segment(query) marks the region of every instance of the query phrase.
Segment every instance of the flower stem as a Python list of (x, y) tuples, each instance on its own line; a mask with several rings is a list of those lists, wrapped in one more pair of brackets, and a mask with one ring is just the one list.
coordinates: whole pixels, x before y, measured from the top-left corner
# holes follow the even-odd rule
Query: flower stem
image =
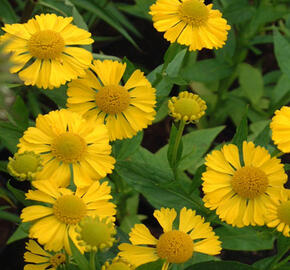
[(90, 268), (91, 270), (95, 270), (96, 269), (95, 266), (95, 258), (96, 252), (92, 250), (90, 253)]

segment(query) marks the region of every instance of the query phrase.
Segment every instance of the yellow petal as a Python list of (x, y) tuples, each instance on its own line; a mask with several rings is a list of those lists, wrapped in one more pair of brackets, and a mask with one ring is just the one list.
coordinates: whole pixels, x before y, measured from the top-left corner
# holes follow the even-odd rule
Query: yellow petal
[(35, 254), (41, 255), (43, 256), (50, 257), (51, 255), (51, 254), (47, 252), (42, 248), (38, 245), (36, 241), (29, 239), (29, 240), (26, 244), (26, 249)]
[(213, 238), (205, 239), (196, 243), (194, 243), (194, 251), (210, 255), (216, 255), (220, 253), (222, 248), (221, 247), (221, 243), (218, 239), (218, 237), (211, 237)]
[(144, 244), (151, 245), (156, 245), (158, 241), (150, 232), (148, 228), (145, 225), (141, 224), (136, 224), (129, 234), (130, 238), (130, 242), (131, 241), (133, 245), (140, 245)]
[(53, 214), (53, 209), (45, 206), (37, 205), (32, 205), (34, 206), (29, 206), (23, 209), (20, 218), (21, 216), (22, 221), (25, 222), (31, 221), (48, 216)]
[(155, 210), (153, 215), (156, 218), (163, 229), (164, 232), (171, 231), (173, 222), (175, 220), (176, 216), (177, 215), (175, 210), (173, 209), (166, 208), (162, 208), (159, 210)]
[(225, 158), (236, 170), (240, 168), (241, 168), (239, 154), (239, 150), (237, 146), (233, 144), (228, 144), (230, 145), (224, 145), (221, 151), (223, 152)]

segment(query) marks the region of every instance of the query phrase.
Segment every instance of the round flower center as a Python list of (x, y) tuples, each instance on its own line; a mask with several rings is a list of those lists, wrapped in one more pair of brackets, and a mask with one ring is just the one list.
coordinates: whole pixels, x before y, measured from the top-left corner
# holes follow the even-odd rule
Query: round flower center
[(59, 33), (52, 30), (42, 30), (32, 35), (29, 41), (28, 42), (28, 49), (31, 55), (37, 58), (42, 59), (54, 59), (60, 57), (60, 56), (63, 51), (65, 43), (63, 38), (62, 37)]
[(61, 253), (58, 253), (56, 254), (50, 258), (50, 262), (51, 264), (55, 269), (60, 265), (66, 262), (66, 258), (65, 254)]
[(102, 87), (97, 93), (95, 99), (96, 105), (103, 111), (108, 114), (113, 114), (120, 113), (127, 109), (130, 103), (130, 96), (128, 91), (123, 87), (119, 85), (109, 85)]
[(53, 206), (54, 214), (57, 219), (62, 222), (66, 224), (76, 224), (80, 222), (82, 218), (86, 215), (86, 210), (87, 212), (86, 206), (82, 199), (74, 195), (63, 195), (63, 196), (57, 199)]
[(160, 236), (160, 237), (157, 244), (157, 253), (160, 258), (165, 259), (169, 262), (172, 263), (183, 263), (190, 259), (192, 256), (194, 250), (194, 246), (193, 241), (188, 234), (185, 233), (180, 231), (174, 230), (172, 231), (166, 232)]
[(261, 170), (257, 168), (250, 166), (246, 166), (237, 170), (234, 174), (232, 180), (232, 187), (235, 192), (242, 197), (248, 199), (253, 199), (253, 198), (257, 197), (265, 192), (268, 186), (268, 180), (266, 174)]
[(58, 159), (63, 162), (68, 163), (74, 163), (81, 160), (82, 157), (85, 151), (87, 146), (86, 143), (83, 138), (78, 135), (73, 133), (68, 132), (66, 133), (60, 134), (59, 136), (55, 138), (51, 145), (51, 150), (53, 155)]
[(113, 226), (111, 223), (107, 224), (103, 221), (102, 221), (98, 218), (86, 218), (80, 225), (81, 229), (80, 234), (80, 239), (85, 242), (86, 245), (92, 247), (98, 247), (102, 248), (107, 246), (107, 244), (112, 242), (112, 234), (114, 234), (114, 231)]
[(200, 0), (188, 0), (184, 2), (180, 5), (179, 12), (180, 19), (186, 23), (191, 25), (194, 26), (200, 26), (204, 24), (208, 19), (209, 15), (209, 12), (205, 4)]
[(281, 204), (278, 208), (277, 215), (278, 213), (278, 218), (283, 222), (288, 225), (290, 225), (290, 200), (288, 200), (288, 201)]
[(20, 173), (35, 172), (36, 172), (38, 168), (40, 165), (40, 157), (32, 152), (25, 152), (27, 153), (20, 154), (15, 157), (14, 166), (13, 166), (16, 172)]
[(175, 112), (181, 114), (182, 118), (184, 116), (188, 116), (197, 115), (200, 111), (200, 107), (196, 100), (189, 98), (181, 98), (177, 100), (174, 105), (175, 109)]
[(132, 269), (129, 265), (119, 261), (120, 262), (114, 262), (106, 269), (109, 270), (130, 270)]

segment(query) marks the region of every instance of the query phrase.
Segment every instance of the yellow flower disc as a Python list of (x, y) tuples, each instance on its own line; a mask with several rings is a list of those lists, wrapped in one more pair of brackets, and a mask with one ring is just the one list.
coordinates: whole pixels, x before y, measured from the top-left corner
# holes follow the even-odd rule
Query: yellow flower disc
[(290, 202), (289, 200), (285, 202), (280, 205), (277, 210), (277, 214), (279, 219), (283, 222), (288, 225), (290, 225)]
[(95, 99), (96, 104), (100, 109), (106, 113), (111, 114), (121, 113), (122, 112), (127, 109), (130, 103), (130, 96), (127, 90), (123, 87), (119, 85), (107, 85), (103, 87), (97, 92)]
[(209, 11), (203, 1), (195, 0), (187, 0), (189, 1), (184, 1), (181, 5), (179, 9), (179, 15), (181, 20), (193, 26), (200, 26), (204, 24), (208, 19), (209, 15)]
[(181, 231), (174, 230), (172, 231), (166, 232), (160, 236), (160, 237), (157, 244), (157, 253), (160, 258), (165, 259), (169, 262), (172, 263), (183, 263), (187, 261), (187, 260), (191, 258), (194, 250), (194, 246), (193, 241), (188, 234), (185, 233)]
[(68, 132), (61, 134), (57, 137), (56, 137), (51, 145), (52, 153), (56, 158), (65, 163), (73, 163), (81, 160), (82, 157), (86, 150), (87, 146), (83, 138), (76, 134)]
[(252, 166), (246, 166), (241, 168), (236, 171), (235, 172), (232, 179), (232, 183), (231, 183), (234, 191), (243, 198), (250, 199), (257, 197), (265, 192), (268, 186), (268, 179), (265, 173), (260, 169), (256, 168)]
[(76, 196), (72, 195), (63, 195), (63, 196), (57, 199), (53, 206), (54, 214), (57, 219), (62, 222), (66, 224), (75, 224), (79, 223), (86, 214), (87, 213), (87, 209), (85, 204), (82, 199)]
[(66, 257), (64, 253), (58, 253), (56, 254), (50, 258), (50, 262), (53, 267), (55, 267), (55, 269), (60, 265), (66, 262)]
[(64, 49), (65, 42), (61, 35), (59, 33), (52, 30), (45, 30), (37, 32), (36, 33), (32, 35), (28, 42), (28, 49), (31, 55), (37, 58), (42, 59), (52, 59), (59, 58)]

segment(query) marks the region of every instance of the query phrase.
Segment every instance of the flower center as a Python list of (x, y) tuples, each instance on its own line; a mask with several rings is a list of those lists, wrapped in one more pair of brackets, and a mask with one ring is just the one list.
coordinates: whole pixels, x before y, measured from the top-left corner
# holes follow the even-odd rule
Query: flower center
[(268, 186), (268, 180), (266, 174), (261, 170), (257, 168), (250, 166), (246, 166), (237, 170), (234, 174), (232, 178), (232, 187), (235, 192), (242, 197), (248, 199), (252, 199), (256, 197), (257, 197), (265, 192)]
[(74, 195), (63, 195), (63, 196), (57, 199), (53, 206), (54, 214), (57, 219), (62, 222), (66, 224), (75, 224), (79, 223), (86, 214), (87, 209), (85, 204), (82, 199)]
[(29, 41), (28, 42), (28, 49), (31, 55), (37, 58), (42, 59), (54, 59), (60, 57), (61, 53), (63, 52), (64, 46), (65, 45), (64, 40), (60, 34), (59, 33), (52, 30), (42, 30), (32, 35)]
[(51, 145), (51, 149), (52, 153), (56, 158), (65, 163), (74, 163), (81, 160), (82, 157), (87, 147), (86, 143), (83, 138), (76, 134), (68, 132), (61, 134), (57, 137), (54, 140)]
[(82, 241), (79, 245), (85, 245), (87, 250), (95, 250), (102, 249), (107, 247), (111, 247), (114, 241), (113, 237), (112, 237), (116, 232), (112, 223), (111, 222), (107, 223), (106, 224), (106, 220), (101, 220), (100, 218), (96, 217), (94, 218), (90, 217), (86, 217), (81, 221), (79, 225), (80, 229), (76, 230), (79, 234), (79, 235), (78, 239)]
[(120, 113), (127, 109), (130, 103), (130, 96), (127, 90), (123, 87), (119, 85), (109, 85), (102, 87), (97, 93), (95, 99), (96, 105), (103, 111), (108, 114), (113, 114)]
[(193, 241), (188, 234), (185, 233), (180, 231), (174, 230), (172, 231), (166, 232), (161, 235), (158, 241), (157, 246), (157, 253), (160, 258), (165, 259), (169, 262), (172, 263), (183, 263), (187, 261), (187, 260), (191, 258), (194, 250), (194, 246)]
[(285, 224), (290, 225), (290, 200), (287, 201), (283, 203), (278, 207), (278, 211), (277, 212), (279, 213), (277, 213), (280, 220), (285, 223)]
[(17, 155), (15, 158), (14, 165), (14, 169), (19, 173), (36, 172), (38, 168), (40, 165), (40, 157), (34, 153), (32, 152), (25, 152), (25, 153)]
[(193, 26), (200, 26), (204, 24), (208, 19), (209, 15), (209, 12), (205, 4), (203, 2), (205, 1), (199, 0), (187, 0), (182, 3), (179, 9), (179, 16), (182, 21)]
[(183, 116), (187, 116), (189, 117), (193, 115), (197, 115), (199, 113), (200, 109), (200, 107), (196, 100), (189, 98), (181, 98), (177, 100), (174, 105), (175, 107), (175, 112), (181, 114), (182, 118)]
[(51, 264), (55, 269), (60, 265), (66, 262), (66, 258), (65, 254), (61, 253), (58, 253), (56, 254), (50, 258), (50, 262)]
[(117, 261), (119, 262), (114, 262), (106, 269), (109, 270), (132, 270), (132, 268), (127, 264), (126, 264), (123, 262)]

